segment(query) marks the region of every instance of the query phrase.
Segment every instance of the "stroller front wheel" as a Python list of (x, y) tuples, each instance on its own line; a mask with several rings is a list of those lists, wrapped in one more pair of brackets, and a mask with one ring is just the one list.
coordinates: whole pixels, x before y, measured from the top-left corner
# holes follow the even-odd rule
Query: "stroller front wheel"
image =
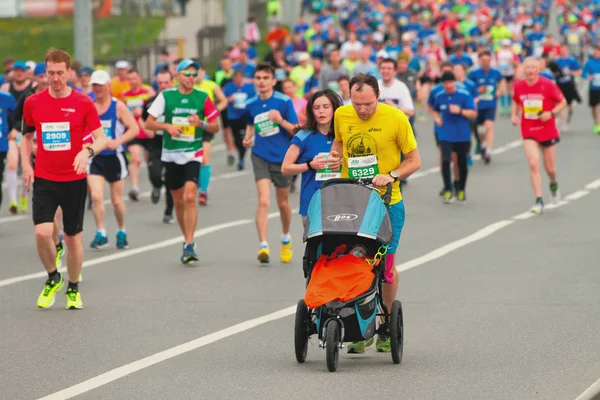
[(297, 307), (295, 321), (295, 332), (294, 337), (295, 353), (298, 363), (304, 363), (307, 356), (309, 333), (308, 335), (310, 313), (303, 299), (298, 302)]
[(404, 334), (403, 329), (403, 316), (401, 301), (395, 300), (392, 305), (390, 316), (390, 323), (389, 328), (391, 351), (392, 357), (394, 364), (401, 364), (403, 353), (403, 338)]
[(339, 323), (334, 320), (330, 320), (327, 325), (326, 330), (326, 339), (325, 343), (326, 351), (326, 361), (329, 372), (336, 372), (339, 360), (339, 347), (341, 340), (341, 328)]

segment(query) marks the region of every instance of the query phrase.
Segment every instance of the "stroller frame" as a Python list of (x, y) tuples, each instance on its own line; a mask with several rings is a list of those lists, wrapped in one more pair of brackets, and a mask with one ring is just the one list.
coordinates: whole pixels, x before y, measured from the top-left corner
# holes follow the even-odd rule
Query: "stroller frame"
[[(390, 338), (393, 364), (400, 364), (402, 359), (404, 338), (402, 305), (399, 300), (395, 300), (390, 311), (383, 302), (382, 285), (385, 278), (386, 260), (385, 251), (382, 255), (378, 240), (355, 236), (343, 236), (344, 242), (338, 243), (334, 240), (329, 241), (308, 239), (303, 260), (303, 266), (304, 276), (308, 285), (314, 267), (318, 258), (317, 254), (320, 247), (324, 255), (341, 244), (352, 246), (348, 241), (363, 244), (368, 243), (368, 255), (375, 254), (376, 250), (381, 257), (373, 269), (375, 276), (374, 282), (368, 290), (356, 298), (345, 302), (333, 301), (314, 309), (309, 309), (302, 298), (297, 305), (295, 325), (295, 348), (296, 358), (299, 363), (303, 363), (306, 359), (308, 348), (308, 341), (310, 336), (317, 334), (320, 341), (319, 347), (325, 348), (327, 365), (329, 372), (336, 372), (339, 361), (339, 350), (344, 348), (343, 342), (346, 337), (346, 329), (343, 319), (344, 310), (354, 307), (358, 323), (362, 319), (358, 310), (358, 303), (374, 295), (376, 296), (374, 310), (368, 317), (369, 322), (379, 318), (384, 320), (365, 339), (369, 339), (377, 335), (385, 336)], [(342, 178), (326, 180), (322, 185), (321, 189), (334, 184), (357, 184), (374, 190), (369, 179), (347, 179)], [(391, 184), (388, 184), (386, 193), (383, 197), (383, 202), (388, 212), (391, 195)], [(325, 320), (321, 320), (322, 315), (328, 316)]]

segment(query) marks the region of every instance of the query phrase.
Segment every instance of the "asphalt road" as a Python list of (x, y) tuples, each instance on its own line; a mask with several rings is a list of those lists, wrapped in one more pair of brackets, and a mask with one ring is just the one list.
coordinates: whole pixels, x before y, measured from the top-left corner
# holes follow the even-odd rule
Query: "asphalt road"
[[(194, 268), (178, 263), (182, 240), (177, 226), (161, 224), (163, 205), (152, 205), (147, 197), (134, 204), (128, 202), (127, 225), (131, 249), (119, 252), (114, 247), (115, 225), (111, 207), (107, 205), (107, 225), (112, 247), (102, 251), (88, 249), (95, 230), (91, 212), (86, 212), (84, 282), (80, 285), (85, 309), (65, 311), (63, 293), (51, 310), (38, 310), (35, 303), (45, 277), (35, 251), (31, 219), (0, 216), (0, 316), (0, 399), (52, 398), (121, 399), (254, 398), (258, 399), (357, 398), (371, 395), (410, 399), (574, 399), (600, 376), (600, 316), (598, 256), (600, 183), (598, 164), (600, 137), (592, 135), (588, 109), (578, 108), (571, 131), (565, 134), (558, 148), (559, 183), (565, 201), (544, 214), (530, 218), (527, 212), (533, 201), (526, 164), (516, 130), (504, 118), (498, 119), (496, 152), (489, 167), (478, 161), (471, 169), (467, 188), (468, 204), (443, 205), (437, 194), (441, 186), (430, 122), (417, 124), (423, 167), (404, 189), (407, 217), (397, 258), (401, 282), (398, 294), (404, 306), (406, 340), (402, 365), (392, 365), (390, 354), (341, 355), (339, 370), (334, 376), (326, 371), (324, 351), (313, 341), (305, 365), (296, 364), (293, 348), (294, 305), (303, 296), (301, 220), (293, 217), (294, 261), (286, 266), (278, 261), (279, 221), (273, 198), (269, 237), (275, 260), (268, 268), (255, 262), (258, 244), (253, 221), (256, 198), (251, 172), (238, 173), (225, 163), (223, 151), (215, 153), (209, 206), (200, 210), (197, 243), (201, 260)], [(298, 207), (298, 194), (291, 197), (293, 207)], [(144, 171), (144, 191), (150, 189)]]

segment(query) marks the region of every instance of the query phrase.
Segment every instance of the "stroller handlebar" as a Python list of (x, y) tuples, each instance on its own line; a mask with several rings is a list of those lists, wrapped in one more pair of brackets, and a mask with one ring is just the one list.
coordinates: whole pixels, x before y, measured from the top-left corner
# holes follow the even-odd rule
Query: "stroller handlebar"
[[(366, 187), (372, 184), (372, 178), (361, 178), (357, 179), (347, 178), (333, 178), (323, 182), (320, 188), (321, 190), (328, 186), (335, 184), (343, 183), (347, 183), (361, 185)], [(386, 191), (383, 197), (383, 201), (386, 207), (389, 207), (391, 199), (392, 189), (392, 183), (388, 183), (386, 186)]]

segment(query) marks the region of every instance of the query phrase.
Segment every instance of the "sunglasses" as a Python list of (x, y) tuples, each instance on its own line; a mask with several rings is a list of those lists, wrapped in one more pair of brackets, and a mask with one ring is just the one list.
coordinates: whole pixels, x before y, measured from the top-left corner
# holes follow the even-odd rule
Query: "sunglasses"
[(198, 76), (198, 72), (187, 71), (183, 71), (182, 74), (183, 76), (190, 77), (196, 77)]

